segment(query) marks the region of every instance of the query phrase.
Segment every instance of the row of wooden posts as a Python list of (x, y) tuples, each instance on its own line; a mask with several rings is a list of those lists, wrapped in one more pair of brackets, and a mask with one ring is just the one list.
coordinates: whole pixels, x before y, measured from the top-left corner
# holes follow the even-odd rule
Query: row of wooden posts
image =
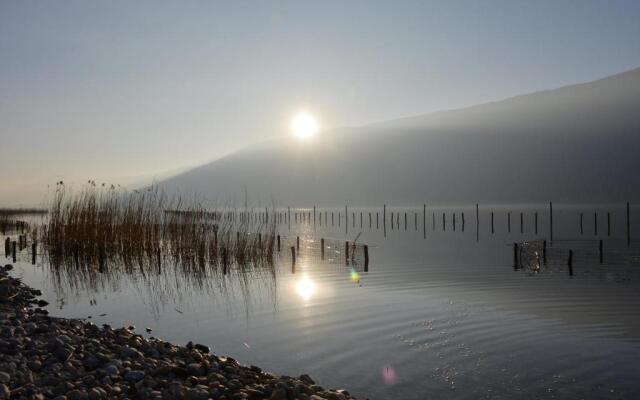
[[(17, 240), (12, 241), (8, 236), (5, 240), (5, 257), (7, 258), (11, 257), (14, 263), (17, 261), (17, 252), (22, 250), (27, 247), (27, 235), (19, 235)], [(223, 246), (221, 250), (223, 269), (223, 273), (226, 275), (229, 262), (227, 249)], [(296, 246), (291, 247), (292, 264), (295, 265), (296, 261), (296, 252), (300, 253), (300, 237), (296, 236)], [(367, 245), (363, 245), (364, 257), (364, 264), (365, 272), (368, 272), (369, 262), (369, 249)], [(37, 245), (37, 241), (34, 240), (31, 245), (32, 264), (36, 265)], [(325, 238), (320, 238), (321, 260), (325, 260)], [(349, 264), (349, 243), (348, 240), (345, 244), (345, 263)], [(277, 251), (281, 252), (281, 236), (277, 234)]]
[[(293, 268), (295, 268), (296, 260), (296, 254), (300, 254), (300, 238), (298, 235), (296, 238), (296, 245), (290, 247), (292, 264)], [(368, 273), (369, 265), (369, 249), (368, 245), (363, 245), (364, 261), (364, 271)], [(349, 241), (345, 241), (345, 249), (344, 253), (345, 257), (345, 265), (349, 265), (350, 251), (350, 247), (351, 245)], [(320, 242), (320, 252), (321, 260), (325, 260), (325, 239), (321, 237)], [(280, 252), (281, 250), (281, 239), (279, 234), (277, 237), (277, 251)], [(355, 244), (352, 245), (355, 247)]]
[[(7, 237), (5, 240), (5, 257), (8, 258), (11, 256), (13, 262), (15, 263), (17, 259), (17, 252), (22, 250), (28, 246), (27, 241), (27, 235), (19, 235), (17, 241), (12, 241)], [(37, 241), (34, 240), (31, 245), (32, 264), (36, 265), (37, 245)]]
[[(220, 215), (216, 214), (218, 219), (225, 219), (234, 221), (268, 223), (272, 214), (276, 223), (288, 225), (291, 229), (291, 222), (298, 224), (310, 224), (323, 226), (323, 213), (324, 215), (324, 226), (329, 226), (329, 214), (332, 227), (336, 225), (340, 228), (344, 214), (345, 233), (348, 233), (349, 225), (349, 207), (345, 206), (344, 213), (338, 212), (318, 211), (315, 205), (311, 211), (294, 211), (292, 221), (291, 208), (287, 207), (287, 211), (269, 211), (266, 207), (264, 212), (244, 211), (229, 211)], [(549, 220), (549, 239), (553, 242), (554, 234), (554, 220), (553, 203), (549, 202), (548, 208)], [(390, 211), (390, 230), (400, 229), (401, 213)], [(629, 246), (631, 241), (630, 204), (626, 202), (626, 239)], [(480, 226), (479, 204), (475, 204), (475, 217), (476, 239), (479, 240)], [(423, 204), (422, 216), (423, 235), (426, 239), (427, 229), (427, 205)], [(382, 228), (386, 238), (387, 230), (387, 207), (385, 203), (382, 208)], [(611, 213), (606, 212), (607, 236), (611, 236)], [(538, 235), (539, 214), (536, 210), (534, 214), (534, 232)], [(464, 232), (466, 224), (465, 212), (460, 212), (460, 228)], [(491, 233), (495, 234), (495, 214), (492, 210), (490, 214)], [(519, 212), (520, 232), (524, 234), (524, 212)], [(512, 223), (511, 212), (507, 212), (507, 231), (511, 233)], [(598, 213), (594, 212), (594, 234), (598, 236)], [(375, 211), (375, 228), (380, 230), (380, 213)], [(457, 213), (452, 213), (452, 228), (454, 232), (457, 228)], [(584, 213), (580, 213), (580, 233), (584, 235)], [(373, 212), (368, 212), (368, 227), (373, 230)], [(357, 215), (352, 210), (351, 215), (352, 228), (356, 228)], [(432, 211), (432, 230), (436, 230), (436, 213)], [(359, 211), (360, 229), (364, 226), (364, 213)], [(408, 230), (408, 213), (404, 211), (404, 229)], [(418, 230), (418, 212), (414, 212), (414, 228)], [(442, 213), (442, 229), (446, 231), (446, 213)]]

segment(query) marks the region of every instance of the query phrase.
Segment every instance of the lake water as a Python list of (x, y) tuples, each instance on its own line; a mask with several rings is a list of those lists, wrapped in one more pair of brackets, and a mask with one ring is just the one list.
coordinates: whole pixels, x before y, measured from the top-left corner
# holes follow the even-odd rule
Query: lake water
[[(546, 205), (521, 207), (480, 207), (478, 227), (474, 207), (428, 208), (423, 217), (423, 208), (387, 208), (386, 236), (382, 220), (382, 208), (348, 209), (345, 228), (345, 209), (317, 209), (315, 226), (312, 217), (303, 223), (279, 224), (279, 232), (291, 238), (302, 236), (301, 248), (294, 272), (285, 246), (274, 275), (264, 272), (243, 281), (231, 273), (224, 282), (195, 279), (168, 272), (158, 278), (133, 274), (99, 277), (89, 281), (55, 274), (43, 263), (18, 262), (16, 272), (27, 284), (42, 289), (52, 315), (67, 317), (90, 317), (95, 324), (135, 325), (142, 334), (147, 326), (154, 331), (150, 334), (182, 345), (190, 340), (211, 346), (216, 354), (232, 356), (242, 363), (258, 365), (275, 373), (289, 375), (308, 373), (325, 387), (345, 388), (360, 398), (381, 399), (455, 398), (460, 399), (567, 398), (635, 398), (640, 391), (640, 279), (636, 240), (627, 248), (625, 206), (568, 206), (554, 208), (554, 242), (550, 241), (549, 213)], [(321, 261), (317, 255), (321, 236), (339, 243), (353, 239), (361, 232), (358, 242), (369, 244), (370, 262), (368, 273), (361, 264), (347, 266), (340, 257), (341, 247), (326, 250), (336, 262)], [(541, 238), (549, 241), (549, 264), (538, 271), (514, 269), (513, 243)], [(569, 276), (565, 260), (569, 248), (575, 251), (573, 275)], [(600, 265), (597, 258), (598, 239), (604, 239), (604, 263)], [(630, 237), (639, 239), (640, 233), (632, 223)], [(494, 212), (494, 228), (491, 234), (490, 212)], [(506, 222), (511, 211), (511, 233)], [(538, 234), (535, 230), (535, 212), (538, 216)], [(578, 220), (583, 212), (582, 234)], [(466, 217), (462, 232), (462, 211)], [(390, 213), (395, 215), (392, 229)], [(456, 231), (452, 228), (456, 212)]]

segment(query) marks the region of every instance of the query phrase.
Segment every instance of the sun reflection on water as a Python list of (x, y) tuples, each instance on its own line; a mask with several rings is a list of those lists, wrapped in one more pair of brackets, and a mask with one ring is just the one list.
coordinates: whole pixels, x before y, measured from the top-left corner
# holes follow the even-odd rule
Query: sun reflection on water
[(315, 283), (311, 280), (307, 274), (304, 274), (298, 281), (296, 284), (296, 292), (303, 300), (307, 301), (314, 295), (316, 291), (316, 287)]

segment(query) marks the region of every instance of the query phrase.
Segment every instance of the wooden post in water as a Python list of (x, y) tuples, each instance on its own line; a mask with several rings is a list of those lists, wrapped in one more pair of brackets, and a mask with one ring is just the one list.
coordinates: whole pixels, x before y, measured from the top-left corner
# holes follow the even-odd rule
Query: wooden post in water
[(550, 228), (550, 242), (553, 242), (553, 206), (551, 201), (549, 204), (549, 211), (550, 225), (549, 230)]
[(507, 217), (508, 233), (512, 232), (511, 231), (511, 212), (509, 212), (507, 213)]
[(349, 263), (349, 243), (347, 240), (345, 243), (345, 252), (344, 250), (345, 256), (345, 265), (348, 265)]
[(407, 213), (405, 210), (404, 215), (404, 229), (406, 232), (407, 228)]
[(454, 233), (456, 230), (456, 213), (454, 212), (452, 216), (452, 226)]
[(364, 245), (364, 271), (367, 272), (368, 272), (369, 268), (369, 250), (368, 245)]
[(324, 260), (325, 256), (325, 242), (324, 238), (321, 238), (320, 244), (321, 250), (321, 260)]
[(427, 239), (426, 238), (426, 204), (423, 204), (423, 238)]
[(627, 240), (627, 244), (629, 248), (630, 246), (631, 239), (630, 230), (630, 205), (628, 201), (626, 204), (626, 226)]
[(296, 274), (295, 273), (296, 255), (296, 251), (295, 247), (292, 246), (290, 249), (291, 250), (292, 266), (292, 273)]
[(538, 212), (536, 211), (534, 215), (535, 222), (534, 226), (535, 224), (535, 235), (539, 234), (538, 233)]
[(34, 240), (32, 244), (32, 264), (35, 265), (36, 263), (36, 258), (37, 242)]
[(523, 234), (523, 212), (520, 212), (520, 233)]
[(513, 266), (514, 270), (517, 270), (518, 268), (518, 243), (514, 242), (513, 245)]
[(414, 228), (416, 232), (418, 228), (418, 225), (417, 212), (414, 212)]
[(443, 211), (442, 218), (442, 228), (444, 232), (446, 229), (446, 217), (444, 212)]
[(583, 235), (584, 231), (583, 233), (583, 214), (581, 211), (579, 220), (580, 222), (580, 235)]
[(569, 250), (568, 263), (568, 267), (569, 275), (572, 276), (573, 276), (573, 250)]
[(435, 212), (432, 212), (432, 229), (435, 233), (436, 229), (435, 214)]
[(598, 236), (598, 215), (596, 211), (594, 214), (594, 232), (595, 236)]
[(11, 249), (10, 250), (11, 245), (10, 244), (11, 242), (9, 238), (7, 237), (5, 240), (5, 257), (8, 258), (10, 257)]
[(280, 252), (281, 250), (281, 239), (280, 235), (277, 235), (277, 251)]
[(298, 235), (296, 238), (296, 249), (299, 253), (300, 247), (300, 239)]
[(603, 241), (601, 238), (599, 241), (599, 260), (600, 264), (603, 264)]
[(386, 205), (387, 204), (383, 205), (383, 225), (384, 237), (386, 237)]
[(476, 202), (476, 240), (478, 243), (479, 239), (479, 225), (480, 221), (479, 216), (479, 206)]
[(15, 264), (16, 261), (16, 255), (17, 245), (16, 241), (13, 241), (12, 244), (12, 259)]
[(226, 275), (227, 273), (228, 258), (227, 251), (226, 247), (223, 246), (221, 250), (222, 254), (223, 271), (223, 275)]
[(364, 213), (360, 212), (360, 227), (362, 230), (363, 226), (363, 214)]
[(379, 227), (379, 212), (376, 212), (376, 228), (378, 231)]
[(331, 216), (332, 228), (335, 224), (334, 223), (334, 213), (332, 210)]
[(162, 266), (161, 261), (161, 251), (159, 247), (158, 247), (156, 251), (157, 261), (158, 274), (161, 274), (161, 270)]
[(316, 207), (314, 204), (313, 209), (313, 223), (315, 227), (316, 224)]
[(348, 233), (348, 210), (346, 205), (345, 208), (345, 233)]
[(373, 213), (369, 212), (369, 229), (372, 229), (372, 214)]
[(542, 251), (543, 259), (543, 265), (547, 266), (547, 241), (545, 240), (543, 240), (543, 247)]
[(461, 216), (462, 222), (461, 231), (464, 232), (465, 230), (465, 216), (464, 212), (461, 212)]

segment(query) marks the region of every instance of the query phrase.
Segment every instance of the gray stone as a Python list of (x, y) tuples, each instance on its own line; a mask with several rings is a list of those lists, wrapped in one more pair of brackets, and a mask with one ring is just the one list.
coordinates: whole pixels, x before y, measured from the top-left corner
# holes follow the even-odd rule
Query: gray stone
[(76, 389), (75, 389), (68, 392), (67, 391), (66, 397), (70, 400), (84, 400), (88, 398), (88, 394), (86, 392)]
[(105, 372), (109, 375), (118, 375), (119, 373), (118, 367), (112, 364), (109, 364), (104, 368)]
[(270, 400), (283, 400), (287, 398), (286, 390), (285, 390), (282, 388), (277, 388), (277, 389), (273, 391), (270, 397)]
[(126, 358), (141, 358), (144, 356), (139, 351), (129, 346), (123, 346), (120, 353), (121, 357)]
[(314, 385), (315, 383), (313, 379), (308, 375), (306, 374), (302, 374), (301, 376), (300, 374), (299, 380), (309, 385)]
[(201, 364), (197, 363), (192, 363), (188, 365), (187, 366), (187, 373), (191, 375), (197, 376), (201, 376), (204, 375), (204, 369), (203, 369)]
[(186, 392), (185, 396), (186, 400), (206, 400), (210, 398), (208, 391), (202, 388), (194, 388), (192, 389), (188, 389)]
[(137, 382), (143, 379), (144, 379), (145, 375), (144, 371), (136, 370), (131, 370), (133, 371), (128, 371), (124, 376), (124, 380), (131, 382)]
[(9, 374), (5, 372), (0, 372), (0, 383), (9, 383), (9, 382), (11, 378)]

